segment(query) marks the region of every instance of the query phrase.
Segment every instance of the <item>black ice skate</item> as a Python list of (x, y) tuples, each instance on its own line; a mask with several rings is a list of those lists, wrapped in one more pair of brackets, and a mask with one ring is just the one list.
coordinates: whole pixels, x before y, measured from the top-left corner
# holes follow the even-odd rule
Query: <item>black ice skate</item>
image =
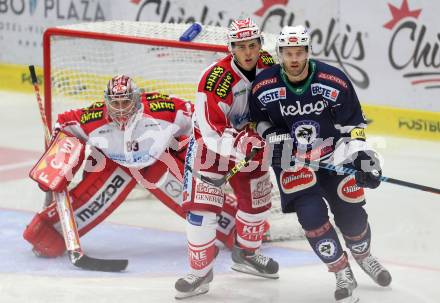
[(200, 277), (189, 273), (186, 277), (178, 279), (175, 284), (175, 288), (177, 292), (174, 299), (183, 299), (203, 294), (207, 293), (209, 290), (209, 284), (213, 279), (213, 270), (211, 269), (204, 277)]
[(278, 271), (279, 267), (278, 263), (271, 258), (263, 255), (258, 252), (250, 252), (243, 249), (235, 245), (234, 245), (232, 253), (232, 259), (234, 263), (231, 268), (236, 271), (249, 274), (263, 277), (273, 279), (279, 279)]
[(337, 303), (355, 303), (359, 301), (359, 299), (352, 296), (352, 292), (357, 286), (357, 282), (349, 265), (345, 268), (335, 273), (336, 279), (336, 289), (334, 295)]
[(392, 278), (389, 271), (384, 268), (378, 261), (375, 257), (370, 254), (368, 256), (360, 260), (357, 260), (357, 262), (362, 269), (379, 285), (383, 287), (385, 287), (389, 286), (392, 280)]

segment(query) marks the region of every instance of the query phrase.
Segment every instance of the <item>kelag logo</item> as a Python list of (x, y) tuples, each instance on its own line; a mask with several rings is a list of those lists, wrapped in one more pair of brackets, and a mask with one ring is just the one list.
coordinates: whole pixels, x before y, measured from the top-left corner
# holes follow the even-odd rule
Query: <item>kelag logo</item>
[[(440, 89), (440, 72), (438, 71), (440, 67), (440, 32), (432, 32), (424, 25), (419, 20), (423, 9), (410, 9), (407, 0), (403, 0), (399, 9), (391, 4), (388, 5), (392, 15), (392, 19), (382, 26), (391, 31), (392, 34), (388, 48), (388, 55), (390, 64), (394, 69), (403, 71), (403, 77), (408, 78), (413, 86), (421, 86), (427, 89)], [(403, 53), (402, 49), (406, 50)]]

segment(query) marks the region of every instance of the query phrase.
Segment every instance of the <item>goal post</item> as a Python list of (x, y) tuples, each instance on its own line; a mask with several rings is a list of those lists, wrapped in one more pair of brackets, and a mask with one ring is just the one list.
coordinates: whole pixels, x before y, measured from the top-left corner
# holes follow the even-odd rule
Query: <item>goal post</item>
[(202, 32), (193, 42), (179, 42), (179, 37), (187, 28), (188, 24), (171, 24), (151, 22), (108, 21), (104, 22), (77, 24), (50, 28), (46, 30), (43, 36), (45, 107), (50, 127), (57, 114), (69, 108), (69, 104), (75, 107), (102, 100), (104, 88), (109, 78), (117, 74), (126, 74), (134, 78), (139, 87), (148, 90), (156, 90), (190, 100), (194, 99), (196, 85), (201, 72), (205, 68), (217, 58), (221, 57), (227, 52), (226, 39), (226, 29), (221, 27), (205, 26)]

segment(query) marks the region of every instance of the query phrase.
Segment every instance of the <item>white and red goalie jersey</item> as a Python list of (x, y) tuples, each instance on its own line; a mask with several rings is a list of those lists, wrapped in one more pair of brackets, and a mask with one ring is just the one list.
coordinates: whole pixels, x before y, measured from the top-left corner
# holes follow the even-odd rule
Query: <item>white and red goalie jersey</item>
[(97, 148), (109, 159), (125, 167), (140, 169), (149, 166), (158, 160), (161, 155), (170, 145), (174, 145), (173, 139), (182, 136), (188, 136), (191, 131), (192, 104), (177, 98), (158, 93), (143, 93), (141, 97), (140, 108), (134, 116), (127, 127), (123, 130), (113, 123), (106, 113), (107, 109), (103, 102), (96, 103), (86, 108), (68, 111), (59, 115), (55, 128), (55, 132), (63, 130), (75, 136), (88, 144)]
[[(225, 157), (230, 156), (233, 149), (234, 139), (236, 132), (244, 129), (249, 122), (250, 114), (249, 115), (248, 96), (250, 92), (252, 83), (246, 78), (236, 64), (232, 55), (229, 55), (209, 66), (203, 73), (198, 88), (195, 105), (195, 114), (193, 118), (196, 139), (202, 137), (203, 141), (210, 150)], [(263, 70), (274, 64), (273, 59), (270, 54), (264, 51), (260, 51), (260, 56), (257, 62), (256, 69), (257, 76)]]
[[(192, 104), (177, 98), (158, 93), (144, 93), (141, 97), (140, 108), (125, 129), (121, 130), (107, 115), (105, 103), (99, 102), (86, 108), (68, 111), (59, 115), (55, 130), (54, 137), (62, 133), (78, 138), (92, 147), (92, 152), (88, 159), (93, 169), (87, 170), (87, 163), (81, 180), (76, 186), (69, 190), (79, 235), (84, 235), (107, 217), (124, 201), (135, 185), (139, 183), (173, 211), (183, 218), (185, 214), (181, 207), (182, 178), (187, 141), (179, 139), (188, 136), (191, 131)], [(65, 251), (65, 247), (55, 203), (53, 203), (35, 216), (24, 232), (24, 238), (33, 245), (33, 251), (37, 254), (50, 257), (59, 256)], [(230, 196), (228, 205), (226, 205), (219, 217), (218, 240), (231, 243), (234, 227), (235, 197)], [(34, 170), (41, 168), (37, 165)]]

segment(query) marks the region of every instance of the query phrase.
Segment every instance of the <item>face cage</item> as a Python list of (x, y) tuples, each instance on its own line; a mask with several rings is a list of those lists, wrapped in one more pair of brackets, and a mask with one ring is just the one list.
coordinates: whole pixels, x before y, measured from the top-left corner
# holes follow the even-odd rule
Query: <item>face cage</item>
[[(107, 95), (105, 101), (107, 108), (107, 112), (109, 117), (116, 123), (117, 123), (120, 129), (124, 129), (128, 124), (130, 120), (134, 115), (139, 107), (133, 93), (129, 94), (121, 95)], [(118, 107), (115, 107), (112, 103), (120, 102), (121, 101), (129, 100), (130, 104), (126, 107), (122, 109)]]

